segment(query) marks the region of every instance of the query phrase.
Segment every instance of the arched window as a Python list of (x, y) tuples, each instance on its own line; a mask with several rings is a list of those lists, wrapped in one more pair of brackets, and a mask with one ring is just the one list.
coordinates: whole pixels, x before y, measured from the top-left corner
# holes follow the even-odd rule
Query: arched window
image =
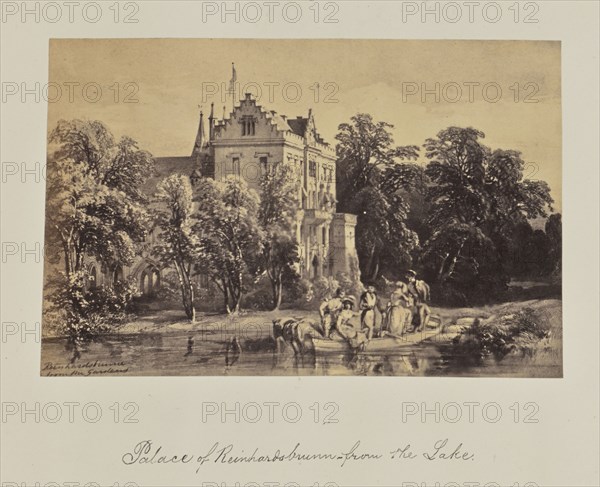
[(251, 136), (255, 135), (256, 122), (254, 118), (250, 116), (244, 116), (241, 121), (242, 125), (242, 136)]
[(94, 290), (97, 286), (97, 271), (96, 266), (92, 265), (89, 272), (89, 288)]

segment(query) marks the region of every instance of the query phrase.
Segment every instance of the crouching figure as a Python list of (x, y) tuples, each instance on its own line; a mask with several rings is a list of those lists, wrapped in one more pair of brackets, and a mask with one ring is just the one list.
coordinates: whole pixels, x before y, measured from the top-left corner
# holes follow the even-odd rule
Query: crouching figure
[(318, 337), (322, 338), (324, 336), (318, 324), (315, 323), (308, 319), (300, 319), (291, 317), (273, 320), (273, 337), (276, 342), (277, 353), (281, 352), (285, 343), (291, 346), (296, 356), (304, 354), (307, 350), (306, 341), (311, 337)]

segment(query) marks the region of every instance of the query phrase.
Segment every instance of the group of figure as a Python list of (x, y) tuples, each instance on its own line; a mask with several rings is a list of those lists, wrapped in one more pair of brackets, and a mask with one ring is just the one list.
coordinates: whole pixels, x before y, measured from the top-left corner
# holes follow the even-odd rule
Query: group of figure
[[(360, 311), (360, 329), (355, 328), (351, 320), (355, 316), (354, 309), (356, 305), (354, 297), (346, 295), (340, 288), (333, 297), (324, 301), (320, 307), (321, 323), (325, 337), (332, 338), (337, 334), (352, 343), (359, 344), (372, 338), (385, 336), (400, 337), (406, 333), (424, 330), (427, 326), (431, 313), (428, 305), (430, 298), (430, 289), (425, 281), (417, 279), (416, 271), (410, 270), (405, 273), (404, 281), (395, 282), (395, 287), (386, 306), (379, 297), (373, 284), (369, 283), (365, 292), (361, 295), (358, 307)], [(414, 316), (418, 316), (417, 325), (412, 325)]]

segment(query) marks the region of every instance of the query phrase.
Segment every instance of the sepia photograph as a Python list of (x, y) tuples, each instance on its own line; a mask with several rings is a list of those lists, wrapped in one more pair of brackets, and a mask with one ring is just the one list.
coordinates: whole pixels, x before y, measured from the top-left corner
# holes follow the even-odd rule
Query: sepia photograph
[(394, 376), (563, 378), (561, 42), (555, 41), (296, 39), (147, 39), (51, 39), (49, 45), (48, 114), (41, 375), (51, 377), (163, 376)]

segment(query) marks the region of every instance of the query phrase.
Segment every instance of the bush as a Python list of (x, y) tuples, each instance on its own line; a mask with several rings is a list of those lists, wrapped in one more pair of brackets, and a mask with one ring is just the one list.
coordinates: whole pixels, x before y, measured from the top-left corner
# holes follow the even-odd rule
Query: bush
[(530, 308), (525, 308), (517, 313), (505, 316), (496, 321), (484, 324), (477, 318), (473, 325), (454, 339), (454, 349), (459, 356), (472, 358), (476, 363), (480, 363), (486, 356), (493, 356), (496, 360), (500, 360), (510, 353), (516, 352), (529, 353), (538, 341), (549, 336), (549, 325), (541, 314), (536, 312)]
[(87, 291), (85, 284), (88, 277), (85, 272), (81, 271), (64, 278), (51, 297), (53, 311), (62, 317), (59, 328), (60, 333), (67, 336), (70, 342), (75, 344), (88, 341), (100, 334), (111, 331), (124, 322), (128, 316), (133, 298), (137, 291), (135, 285), (128, 281), (120, 281), (111, 287), (101, 286)]
[(336, 279), (339, 284), (339, 287), (348, 295), (354, 296), (358, 298), (364, 292), (364, 288), (360, 280), (347, 273), (341, 272), (337, 272)]
[(314, 287), (311, 281), (305, 278), (301, 278), (285, 288), (284, 297), (284, 302), (288, 303), (294, 307), (301, 308), (310, 307), (314, 301), (315, 298)]
[(155, 300), (173, 305), (177, 304), (181, 305), (182, 300), (179, 282), (175, 272), (164, 272), (161, 278), (160, 286), (155, 295)]
[(314, 294), (313, 301), (319, 302), (330, 297), (334, 295), (338, 288), (340, 288), (340, 284), (337, 280), (330, 276), (331, 277), (319, 277), (313, 281), (313, 288)]
[(431, 288), (432, 302), (442, 306), (456, 306), (461, 307), (468, 306), (469, 300), (465, 294), (451, 284), (445, 284), (441, 285), (434, 283)]
[(270, 281), (267, 277), (262, 277), (254, 286), (250, 291), (243, 296), (242, 306), (244, 309), (259, 310), (273, 310), (273, 293)]
[[(161, 284), (152, 301), (160, 304), (162, 308), (182, 308), (182, 293), (178, 277), (175, 271), (170, 271), (164, 272), (161, 279)], [(222, 293), (218, 292), (210, 285), (208, 289), (202, 286), (194, 279), (192, 283), (194, 290), (194, 304), (196, 311), (203, 310), (214, 310), (222, 308)]]

